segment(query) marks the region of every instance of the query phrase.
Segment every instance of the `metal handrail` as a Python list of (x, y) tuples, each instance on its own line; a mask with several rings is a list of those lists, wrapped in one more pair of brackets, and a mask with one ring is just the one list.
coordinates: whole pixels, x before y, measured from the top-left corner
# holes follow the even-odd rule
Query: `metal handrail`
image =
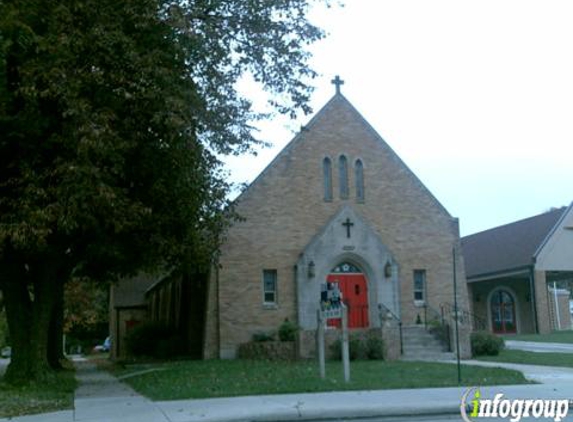
[(487, 325), (486, 320), (482, 317), (474, 314), (469, 311), (458, 306), (457, 311), (454, 305), (450, 303), (442, 303), (441, 306), (443, 314), (450, 317), (454, 317), (458, 318), (458, 322), (465, 324), (470, 324), (473, 328), (473, 329), (478, 331), (486, 329)]
[[(443, 324), (444, 322), (443, 315), (434, 308), (426, 303), (425, 305), (424, 303), (424, 326), (427, 331), (428, 329), (428, 321), (431, 320), (435, 320), (440, 322)], [(430, 313), (430, 319), (428, 319), (428, 310)]]
[(403, 341), (402, 322), (400, 318), (390, 309), (385, 305), (381, 303), (377, 305), (380, 313), (380, 318), (382, 321), (382, 315), (383, 313), (387, 315), (389, 314), (392, 318), (398, 322), (399, 331), (400, 351), (400, 355), (403, 355)]
[(451, 352), (451, 346), (450, 327), (448, 323), (444, 317), (443, 309), (441, 308), (440, 312), (431, 306), (425, 303), (424, 308), (424, 322), (425, 328), (428, 332), (428, 309), (433, 316), (430, 320), (434, 320), (439, 322), (441, 331), (440, 338), (446, 345), (449, 352)]

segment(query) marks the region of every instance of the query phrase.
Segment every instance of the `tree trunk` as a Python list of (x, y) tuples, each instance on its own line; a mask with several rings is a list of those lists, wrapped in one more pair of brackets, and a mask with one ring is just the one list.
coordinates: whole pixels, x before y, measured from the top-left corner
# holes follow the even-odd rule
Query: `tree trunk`
[(54, 286), (55, 302), (50, 321), (48, 343), (48, 349), (47, 353), (48, 361), (52, 369), (58, 370), (62, 369), (62, 360), (65, 359), (63, 347), (63, 330), (64, 308), (64, 300), (63, 289), (64, 283), (63, 279), (58, 278), (55, 282)]
[(39, 266), (28, 273), (22, 272), (12, 274), (10, 279), (2, 282), (5, 294), (7, 319), (12, 343), (12, 354), (11, 361), (5, 373), (5, 381), (14, 384), (23, 384), (31, 382), (40, 382), (50, 379), (53, 373), (48, 360), (48, 340), (50, 324), (56, 301), (57, 290), (54, 283), (58, 282), (54, 263), (47, 259), (45, 264)]
[(31, 378), (31, 370), (30, 366), (31, 356), (31, 343), (29, 325), (31, 318), (31, 305), (25, 282), (21, 280), (10, 280), (3, 283), (3, 290), (5, 297), (6, 314), (11, 341), (12, 350), (11, 361), (5, 373), (5, 380), (14, 384), (20, 384)]

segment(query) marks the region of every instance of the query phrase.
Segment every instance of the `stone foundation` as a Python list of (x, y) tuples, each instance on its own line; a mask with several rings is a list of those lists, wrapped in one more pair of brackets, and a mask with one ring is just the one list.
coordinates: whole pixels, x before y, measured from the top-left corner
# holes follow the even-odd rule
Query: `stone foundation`
[(242, 359), (273, 360), (272, 361), (294, 360), (297, 358), (295, 342), (282, 342), (273, 341), (269, 342), (250, 342), (239, 345), (238, 352), (238, 357)]
[[(384, 344), (384, 360), (395, 360), (400, 358), (400, 350), (399, 329), (398, 325), (387, 324), (382, 328), (359, 329), (349, 330), (350, 338), (357, 337), (363, 340), (370, 335), (376, 335), (382, 337)], [(298, 354), (301, 359), (317, 359), (317, 334), (315, 330), (304, 330), (299, 332), (299, 342)], [(325, 351), (327, 359), (333, 359), (332, 346), (338, 339), (341, 339), (342, 333), (340, 329), (325, 329)]]

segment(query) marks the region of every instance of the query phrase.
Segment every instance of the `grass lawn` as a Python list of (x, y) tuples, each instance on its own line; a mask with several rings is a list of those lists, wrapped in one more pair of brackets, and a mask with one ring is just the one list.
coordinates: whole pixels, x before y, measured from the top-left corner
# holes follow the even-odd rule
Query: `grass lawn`
[(573, 330), (566, 331), (555, 331), (548, 334), (532, 334), (510, 335), (506, 335), (502, 337), (506, 340), (528, 341), (539, 342), (544, 342), (567, 343), (573, 343)]
[(74, 408), (73, 407), (74, 392), (76, 387), (76, 382), (73, 370), (66, 370), (58, 373), (53, 381), (48, 384), (36, 385), (32, 385), (24, 387), (14, 387), (7, 384), (0, 379), (0, 417), (10, 417), (19, 415), (41, 413)]
[[(114, 371), (116, 376), (120, 376), (137, 391), (153, 400), (170, 400), (247, 395), (350, 390), (363, 390), (457, 386), (456, 365), (443, 363), (411, 362), (357, 361), (351, 362), (351, 382), (347, 384), (343, 382), (341, 362), (327, 362), (326, 370), (327, 376), (324, 380), (319, 379), (317, 363), (313, 361), (285, 362), (273, 362), (238, 360), (187, 361), (153, 365), (131, 365), (126, 369)], [(503, 369), (469, 366), (462, 368), (463, 385), (482, 385), (523, 384), (527, 382), (520, 372)]]
[(482, 356), (475, 358), (478, 360), (500, 362), (551, 366), (564, 367), (573, 367), (573, 354), (565, 353), (540, 353), (517, 350), (507, 350), (502, 350), (498, 356)]

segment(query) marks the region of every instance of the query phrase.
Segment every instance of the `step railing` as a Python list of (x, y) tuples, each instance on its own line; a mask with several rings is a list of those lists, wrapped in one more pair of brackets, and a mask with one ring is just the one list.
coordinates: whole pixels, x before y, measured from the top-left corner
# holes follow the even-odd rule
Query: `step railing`
[(457, 309), (453, 304), (449, 303), (442, 303), (440, 307), (442, 315), (444, 319), (448, 318), (450, 319), (457, 318), (458, 322), (462, 324), (469, 325), (475, 331), (481, 331), (487, 329), (487, 324), (486, 319), (458, 306)]
[(427, 331), (434, 331), (443, 343), (445, 343), (449, 353), (452, 349), (451, 346), (450, 331), (450, 327), (448, 322), (444, 316), (443, 312), (439, 312), (434, 308), (426, 303), (424, 306), (424, 326)]
[(381, 325), (383, 325), (384, 321), (390, 319), (396, 321), (398, 324), (399, 331), (400, 351), (400, 355), (403, 355), (403, 341), (402, 322), (400, 318), (390, 309), (384, 304), (378, 304), (379, 314)]

